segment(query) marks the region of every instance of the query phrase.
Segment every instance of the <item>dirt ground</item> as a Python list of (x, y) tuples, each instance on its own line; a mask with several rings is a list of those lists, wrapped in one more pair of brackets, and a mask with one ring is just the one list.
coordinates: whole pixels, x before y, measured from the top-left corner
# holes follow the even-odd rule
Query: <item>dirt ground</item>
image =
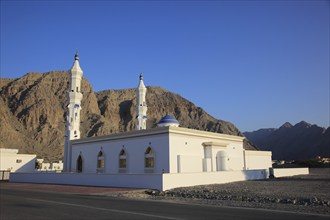
[(267, 180), (245, 181), (236, 182), (224, 184), (217, 184), (178, 188), (166, 191), (159, 194), (142, 191), (118, 192), (113, 193), (109, 196), (115, 196), (142, 199), (166, 200), (168, 201), (192, 203), (222, 206), (246, 207), (289, 211), (330, 215), (330, 168), (322, 168), (320, 169), (310, 169), (310, 175), (301, 175), (290, 177), (269, 179)]

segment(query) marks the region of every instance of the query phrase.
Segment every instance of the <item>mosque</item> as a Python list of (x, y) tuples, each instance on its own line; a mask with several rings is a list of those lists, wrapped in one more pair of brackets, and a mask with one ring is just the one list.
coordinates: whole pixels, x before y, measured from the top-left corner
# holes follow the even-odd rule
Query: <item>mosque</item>
[(180, 127), (180, 123), (171, 115), (166, 115), (160, 119), (156, 128), (146, 129), (147, 113), (148, 109), (146, 97), (147, 89), (141, 72), (139, 79), (139, 83), (136, 91), (137, 95), (136, 116), (136, 130), (109, 135), (85, 138), (80, 139), (80, 112), (83, 107), (81, 103), (83, 96), (81, 89), (81, 83), (83, 72), (80, 66), (78, 53), (76, 54), (73, 65), (70, 71), (70, 85), (67, 95), (68, 99), (64, 154), (64, 168), (62, 173), (13, 175), (13, 181), (34, 182), (81, 185), (147, 188), (163, 190), (183, 186), (187, 186), (220, 183), (254, 179), (264, 179), (269, 177), (269, 170), (272, 166), (271, 151), (244, 150), (243, 145), (244, 137), (216, 133), (191, 129)]
[(221, 171), (267, 170), (272, 166), (271, 159), (271, 152), (267, 151), (248, 151), (243, 149), (243, 143), (244, 137), (235, 136), (216, 133), (183, 128), (179, 126), (179, 122), (172, 115), (165, 115), (158, 123), (158, 128), (146, 129), (147, 111), (148, 110), (146, 96), (147, 90), (141, 73), (139, 77), (139, 83), (136, 91), (137, 95), (136, 118), (136, 130), (122, 133), (103, 136), (80, 139), (80, 130), (79, 132), (81, 103), (83, 96), (80, 90), (83, 72), (79, 64), (79, 58), (76, 53), (73, 66), (70, 72), (70, 88), (68, 92), (68, 105), (64, 154), (64, 172), (108, 174), (164, 174), (216, 172)]

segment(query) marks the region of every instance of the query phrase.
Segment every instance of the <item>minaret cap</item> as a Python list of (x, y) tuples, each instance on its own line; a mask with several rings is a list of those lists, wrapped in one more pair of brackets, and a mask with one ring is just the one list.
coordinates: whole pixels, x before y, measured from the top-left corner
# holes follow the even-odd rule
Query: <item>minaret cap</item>
[(78, 51), (76, 51), (75, 58), (75, 60), (79, 60)]
[(139, 78), (141, 79), (139, 80), (143, 80), (143, 75), (141, 71), (140, 76)]

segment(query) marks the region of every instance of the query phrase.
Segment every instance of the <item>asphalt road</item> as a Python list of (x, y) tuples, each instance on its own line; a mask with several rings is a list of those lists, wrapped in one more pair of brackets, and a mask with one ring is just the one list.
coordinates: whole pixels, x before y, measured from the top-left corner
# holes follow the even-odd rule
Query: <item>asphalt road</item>
[(318, 219), (329, 219), (329, 216), (311, 215), (275, 211), (239, 208), (218, 207), (198, 205), (192, 205), (168, 202), (135, 200), (121, 199), (104, 196), (78, 195), (76, 194), (44, 192), (29, 190), (4, 189), (0, 190), (0, 220), (25, 219), (25, 220), (52, 219), (77, 219), (81, 220), (88, 219), (141, 219), (145, 220), (152, 219), (171, 219), (175, 220), (184, 219), (242, 219), (246, 220), (259, 219), (265, 220), (294, 219), (300, 220), (309, 219), (317, 220)]

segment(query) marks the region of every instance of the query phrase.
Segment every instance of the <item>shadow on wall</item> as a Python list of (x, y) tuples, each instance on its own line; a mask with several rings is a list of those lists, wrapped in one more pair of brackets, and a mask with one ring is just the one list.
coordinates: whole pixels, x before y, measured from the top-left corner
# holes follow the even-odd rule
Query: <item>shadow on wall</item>
[(245, 179), (246, 180), (253, 180), (264, 179), (268, 179), (270, 177), (270, 173), (269, 169), (262, 169), (258, 170), (247, 170), (241, 171), (244, 173)]
[(35, 165), (36, 159), (34, 158), (31, 159), (27, 161), (26, 162), (25, 160), (23, 164), (22, 160), (19, 162), (17, 162), (21, 159), (17, 159), (16, 162), (16, 163), (22, 163), (22, 165), (20, 166), (16, 166), (14, 170), (12, 166), (12, 170), (1, 170), (0, 173), (0, 180), (9, 180), (10, 178), (10, 173), (30, 173), (34, 173), (35, 171)]
[(35, 171), (36, 158), (34, 158), (28, 161), (18, 168), (17, 168), (15, 172), (35, 172), (36, 170)]

